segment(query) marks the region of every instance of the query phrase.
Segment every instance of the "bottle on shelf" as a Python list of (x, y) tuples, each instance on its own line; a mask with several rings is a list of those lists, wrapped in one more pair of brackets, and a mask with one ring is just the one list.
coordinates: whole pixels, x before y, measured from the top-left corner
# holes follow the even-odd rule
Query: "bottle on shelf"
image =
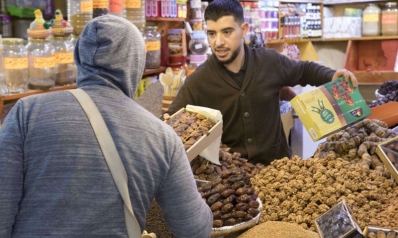
[(365, 8), (363, 12), (362, 25), (362, 35), (365, 36), (379, 36), (381, 32), (380, 21), (381, 11), (377, 4), (373, 3), (368, 3)]
[(139, 1), (131, 0), (125, 0), (124, 3), (124, 17), (132, 23), (142, 32), (144, 29), (146, 21), (145, 16), (145, 0), (137, 0)]

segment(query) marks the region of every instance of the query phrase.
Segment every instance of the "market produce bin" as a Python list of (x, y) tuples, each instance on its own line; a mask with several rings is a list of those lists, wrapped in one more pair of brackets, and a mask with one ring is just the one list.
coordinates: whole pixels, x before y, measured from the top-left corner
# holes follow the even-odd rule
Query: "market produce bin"
[(381, 143), (377, 146), (376, 152), (379, 157), (387, 168), (391, 174), (395, 181), (398, 181), (398, 136), (391, 139)]
[(366, 119), (376, 119), (385, 122), (389, 128), (398, 125), (398, 102), (388, 102), (388, 103), (371, 108), (372, 114)]

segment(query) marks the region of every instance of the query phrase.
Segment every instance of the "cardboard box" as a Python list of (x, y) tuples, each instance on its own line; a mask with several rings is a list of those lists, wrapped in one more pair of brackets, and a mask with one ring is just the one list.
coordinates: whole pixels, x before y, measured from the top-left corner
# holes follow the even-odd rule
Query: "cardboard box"
[(377, 145), (376, 153), (382, 161), (383, 163), (387, 168), (391, 174), (395, 181), (398, 181), (398, 136), (396, 137), (381, 143)]
[(334, 206), (315, 220), (315, 224), (319, 235), (322, 238), (364, 238), (363, 234), (359, 226), (356, 222), (353, 216), (352, 211), (348, 204), (343, 200)]
[(391, 231), (396, 232), (394, 233), (398, 233), (398, 230), (396, 229), (386, 228), (374, 226), (366, 226), (363, 232), (364, 237), (368, 237), (369, 233), (372, 232), (376, 234), (377, 234), (377, 232), (381, 230), (382, 231), (384, 232), (387, 237), (387, 234)]
[[(220, 136), (222, 135), (222, 121), (212, 121), (216, 124), (209, 130), (208, 134), (203, 136), (198, 140), (186, 151), (189, 162), (190, 162), (205, 149), (214, 141)], [(169, 120), (171, 120), (177, 115), (181, 113), (187, 111), (185, 110), (187, 109), (183, 108), (181, 109), (171, 116)]]
[(291, 102), (291, 104), (297, 114), (314, 142), (365, 118), (372, 113), (366, 102), (358, 90), (352, 86), (351, 82), (347, 83), (344, 80), (342, 76), (341, 78), (332, 81), (307, 92), (297, 95)]

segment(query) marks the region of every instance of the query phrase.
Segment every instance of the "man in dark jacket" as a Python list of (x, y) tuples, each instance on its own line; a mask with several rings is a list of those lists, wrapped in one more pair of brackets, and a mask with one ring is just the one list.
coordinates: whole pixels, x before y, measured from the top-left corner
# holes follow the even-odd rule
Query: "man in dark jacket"
[(279, 92), (284, 86), (307, 85), (319, 86), (343, 75), (347, 81), (351, 79), (353, 85), (357, 86), (356, 78), (352, 73), (344, 69), (336, 71), (313, 62), (293, 61), (271, 49), (251, 49), (243, 42), (248, 30), (248, 24), (244, 22), (243, 8), (240, 2), (236, 0), (215, 0), (206, 8), (205, 17), (208, 29), (207, 31), (209, 43), (213, 53), (207, 61), (197, 68), (195, 72), (188, 77), (169, 109), (166, 113), (172, 114), (188, 104), (207, 107), (220, 110), (223, 116), (223, 129), (222, 142), (228, 146), (235, 152), (239, 152), (253, 163), (262, 163), (266, 165), (276, 159), (292, 155), (284, 134), (279, 109)]

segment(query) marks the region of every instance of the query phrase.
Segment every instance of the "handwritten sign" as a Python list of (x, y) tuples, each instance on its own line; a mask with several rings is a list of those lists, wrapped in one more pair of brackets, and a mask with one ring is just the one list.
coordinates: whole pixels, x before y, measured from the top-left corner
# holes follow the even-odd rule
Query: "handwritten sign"
[(146, 45), (146, 49), (147, 53), (149, 51), (155, 51), (160, 50), (160, 41), (155, 41), (153, 42), (147, 42)]
[(28, 67), (28, 59), (27, 57), (25, 58), (4, 58), (4, 68), (7, 69), (27, 69)]
[(109, 4), (110, 12), (117, 13), (122, 13), (123, 11), (123, 0), (110, 0)]
[(54, 68), (55, 66), (55, 57), (48, 57), (44, 58), (42, 57), (34, 57), (34, 68)]
[(93, 12), (93, 2), (91, 1), (84, 1), (86, 2), (81, 2), (80, 8), (81, 12)]
[(125, 0), (125, 7), (128, 8), (141, 8), (141, 1), (139, 0)]
[(93, 0), (93, 8), (108, 8), (109, 6), (109, 0)]
[(74, 56), (73, 52), (69, 52), (71, 53), (56, 53), (55, 56), (55, 62), (58, 64), (64, 64), (73, 63), (74, 61)]

